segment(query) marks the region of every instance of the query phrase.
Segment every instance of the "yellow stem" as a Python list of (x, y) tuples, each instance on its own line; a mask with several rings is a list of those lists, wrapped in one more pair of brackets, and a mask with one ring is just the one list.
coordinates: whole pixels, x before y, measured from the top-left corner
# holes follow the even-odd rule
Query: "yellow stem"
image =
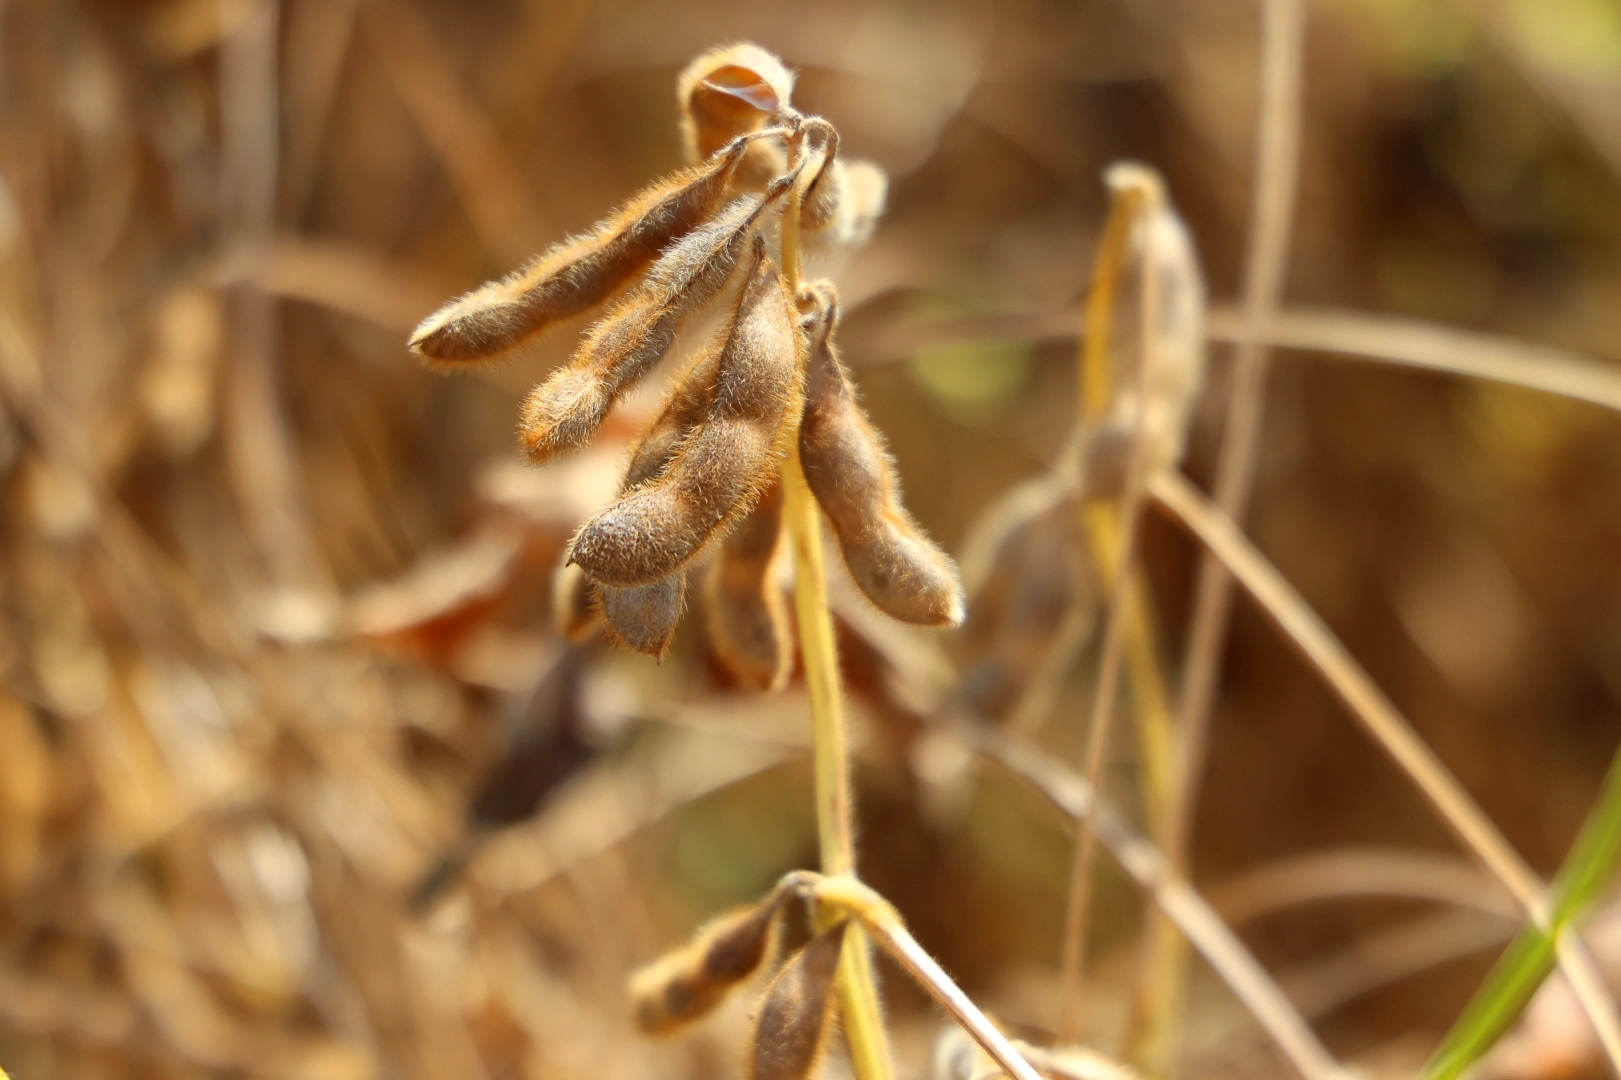
[[(1173, 728), (1147, 579), (1139, 568), (1130, 573), (1116, 602), (1124, 604), (1124, 656), (1144, 777), (1144, 800), (1150, 834), (1160, 840), (1173, 794), (1174, 774)], [(1112, 321), (1133, 221), (1141, 210), (1142, 192), (1130, 187), (1117, 193), (1101, 236), (1087, 305), (1079, 371), (1080, 413), (1084, 423), (1103, 419), (1110, 407), (1114, 391), (1111, 361)], [(1138, 1004), (1138, 1023), (1147, 1057), (1158, 1059), (1180, 1001), (1183, 963), (1180, 934), (1156, 912), (1144, 934), (1148, 950), (1148, 985)], [(1082, 522), (1101, 580), (1113, 581), (1123, 553), (1119, 548), (1125, 531), (1119, 505), (1090, 503), (1081, 506)], [(1074, 1038), (1079, 1021), (1080, 985), (1085, 973), (1084, 926), (1066, 926), (1060, 1019), (1060, 1039)], [(1091, 862), (1081, 845), (1070, 912), (1085, 914)]]
[[(816, 812), (822, 873), (830, 875), (856, 876), (848, 750), (836, 646), (831, 616), (827, 606), (819, 510), (805, 480), (799, 457), (796, 431), (782, 470), (785, 515), (795, 569), (795, 603), (802, 659), (812, 714)], [(894, 1080), (893, 1065), (875, 985), (866, 933), (858, 926), (851, 926), (844, 939), (837, 981), (841, 1018), (857, 1080)], [(797, 183), (789, 195), (781, 223), (783, 273), (791, 290), (797, 295), (800, 282), (800, 190)]]
[(790, 451), (783, 471), (785, 506), (795, 570), (795, 598), (801, 649), (812, 715), (816, 805), (822, 872), (829, 875), (854, 874), (854, 863), (847, 749), (832, 619), (825, 603), (823, 554), (817, 505), (803, 478), (796, 445)]

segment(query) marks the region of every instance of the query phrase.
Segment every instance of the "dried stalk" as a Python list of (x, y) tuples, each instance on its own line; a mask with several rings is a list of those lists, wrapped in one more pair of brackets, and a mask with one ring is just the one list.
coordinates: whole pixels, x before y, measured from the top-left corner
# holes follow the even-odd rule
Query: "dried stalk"
[[(283, 407), (278, 366), (275, 300), (253, 287), (241, 287), (232, 295), (232, 344), (234, 356), (224, 398), (226, 459), (247, 526), (256, 540), (272, 586), (320, 594), (330, 589), (304, 505), (304, 493)], [(219, 72), (223, 136), (221, 203), (229, 230), (246, 265), (257, 268), (269, 258), (274, 228), (278, 148), (277, 49), (278, 8), (268, 0), (257, 0), (240, 26), (222, 44)]]
[[(1266, 0), (1263, 6), (1260, 113), (1256, 153), (1256, 170), (1241, 330), (1215, 486), (1216, 503), (1234, 521), (1244, 518), (1258, 446), (1269, 351), (1263, 333), (1281, 297), (1298, 179), (1305, 10), (1303, 0)], [(1231, 574), (1219, 559), (1207, 554), (1201, 565), (1189, 633), (1179, 716), (1181, 767), (1170, 823), (1168, 855), (1185, 867), (1204, 762), (1210, 720), (1231, 599)]]
[[(1111, 579), (1097, 684), (1089, 723), (1085, 773), (1091, 785), (1098, 783), (1113, 721), (1121, 659), (1127, 652), (1128, 635), (1142, 626), (1141, 607), (1133, 603), (1140, 595), (1132, 553), (1142, 481), (1142, 439), (1135, 439), (1127, 490), (1119, 505), (1080, 505), (1096, 562)], [(1081, 431), (1106, 414), (1113, 391), (1109, 361), (1112, 316), (1121, 272), (1134, 224), (1143, 208), (1144, 192), (1127, 187), (1116, 194), (1100, 242), (1087, 311), (1087, 328), (1081, 352)], [(1078, 1034), (1085, 961), (1085, 932), (1090, 903), (1090, 883), (1095, 841), (1088, 829), (1079, 831), (1071, 871), (1062, 944), (1058, 1036), (1060, 1044), (1072, 1043)], [(1130, 651), (1137, 683), (1145, 678), (1140, 663), (1145, 655), (1151, 660), (1155, 651), (1151, 645)], [(1142, 716), (1138, 725), (1140, 732), (1153, 726), (1156, 721)], [(1164, 746), (1162, 738), (1144, 740), (1145, 748)], [(1138, 366), (1140, 374), (1148, 369), (1145, 361)], [(1148, 699), (1138, 694), (1139, 706)]]
[(1490, 876), (1483, 874), (1472, 859), (1436, 853), (1422, 853), (1396, 849), (1353, 847), (1310, 852), (1265, 863), (1210, 887), (1208, 894), (1212, 903), (1230, 923), (1240, 924), (1303, 904), (1350, 897), (1384, 896), (1426, 901), (1473, 910), (1511, 920), (1519, 916), (1519, 906)]
[(1084, 827), (1090, 828), (1133, 880), (1153, 897), (1157, 905), (1209, 962), (1307, 1080), (1349, 1080), (1351, 1074), (1334, 1060), (1273, 980), (1205, 900), (1176, 872), (1170, 861), (1151, 843), (1134, 832), (1080, 775), (1028, 743), (990, 730), (981, 723), (957, 723), (956, 730), (973, 748), (1029, 782)]
[(541, 246), (542, 239), (555, 232), (528, 193), (529, 184), (505, 149), (494, 122), (464, 85), (434, 41), (434, 30), (414, 0), (364, 0), (361, 10), (365, 35), (376, 45), (393, 86), (434, 155), (445, 170), (486, 250), (503, 263), (517, 262)]
[[(1284, 281), (1299, 167), (1305, 8), (1303, 0), (1265, 0), (1262, 6), (1261, 85), (1252, 212), (1244, 298), (1245, 332), (1238, 349), (1215, 485), (1217, 501), (1233, 518), (1241, 520), (1248, 502), (1259, 442), (1269, 351), (1260, 339), (1260, 328), (1279, 302)], [(1201, 563), (1191, 618), (1177, 726), (1180, 740), (1179, 774), (1168, 797), (1163, 843), (1169, 857), (1185, 875), (1215, 693), (1231, 601), (1231, 577), (1219, 561), (1207, 556)], [(1185, 963), (1175, 942), (1161, 935), (1152, 945), (1146, 1007), (1149, 1047), (1164, 1061), (1180, 1009), (1179, 998)]]
[[(1621, 376), (1614, 364), (1569, 350), (1402, 317), (1309, 307), (1283, 309), (1272, 314), (1260, 331), (1270, 346), (1338, 353), (1355, 357), (1483, 379), (1551, 393), (1621, 411)], [(1217, 308), (1209, 314), (1209, 334), (1213, 340), (1237, 341), (1245, 331), (1239, 312)]]
[[(819, 509), (806, 483), (799, 457), (796, 429), (783, 470), (784, 513), (794, 565), (794, 596), (801, 650), (812, 714), (816, 811), (821, 862), (824, 873), (852, 877), (856, 872), (848, 752), (836, 646), (828, 606)], [(858, 1080), (893, 1080), (893, 1066), (864, 935), (854, 928), (844, 938), (837, 985), (843, 1026)], [(798, 294), (801, 262), (799, 221), (802, 192), (797, 182), (789, 195), (781, 221), (782, 265), (792, 293)]]
[(802, 873), (790, 875), (818, 905), (857, 920), (908, 974), (929, 993), (1013, 1080), (1040, 1080), (1039, 1075), (1007, 1039), (910, 934), (898, 913), (883, 897), (850, 876), (832, 877)]

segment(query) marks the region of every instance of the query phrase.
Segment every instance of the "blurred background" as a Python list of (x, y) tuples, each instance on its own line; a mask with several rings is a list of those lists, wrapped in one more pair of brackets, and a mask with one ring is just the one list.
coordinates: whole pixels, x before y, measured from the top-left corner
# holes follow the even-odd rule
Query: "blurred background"
[[(3, 0), (0, 10), (0, 1059), (15, 1078), (275, 1077), (279, 1080), (736, 1076), (749, 1002), (670, 1042), (635, 1035), (623, 999), (625, 973), (815, 855), (803, 686), (761, 697), (732, 689), (690, 614), (665, 662), (560, 641), (551, 628), (550, 572), (573, 527), (607, 499), (654, 394), (632, 400), (583, 457), (538, 471), (519, 466), (513, 434), (520, 395), (570, 352), (581, 323), (552, 332), (516, 363), (450, 379), (421, 371), (402, 343), (439, 302), (511, 269), (681, 162), (673, 80), (688, 58), (718, 42), (756, 40), (801, 72), (794, 104), (835, 122), (849, 152), (889, 171), (890, 209), (871, 244), (841, 269), (847, 359), (897, 458), (910, 509), (949, 551), (996, 496), (1054, 460), (1073, 421), (1076, 322), (1106, 204), (1101, 170), (1127, 156), (1159, 167), (1195, 238), (1218, 310), (1240, 294), (1250, 213), (1260, 44), (1258, 5), (1184, 0), (788, 2), (772, 0)], [(1271, 372), (1250, 531), (1541, 873), (1553, 873), (1586, 812), (1621, 730), (1621, 419), (1599, 408), (1500, 385), (1284, 350)], [(1621, 347), (1621, 10), (1605, 0), (1318, 0), (1309, 5), (1301, 181), (1284, 301), (1409, 316), (1615, 358)], [(1388, 897), (1280, 901), (1265, 872), (1387, 865), (1475, 880), (1425, 805), (1257, 609), (1237, 601), (1194, 846), (1193, 875), (1339, 1055), (1410, 1069), (1454, 1016), (1515, 924)], [(840, 638), (858, 731), (862, 869), (973, 995), (1015, 1029), (1048, 1031), (1072, 828), (1043, 798), (1002, 773), (941, 759), (901, 670), (919, 649), (970, 664), (995, 641), (892, 633), (843, 600)], [(1289, 1075), (1251, 1020), (1196, 966), (1182, 1075)], [(1125, 878), (1103, 870), (1088, 1038), (1118, 1049), (1142, 903)], [(1152, 512), (1143, 536), (1168, 671), (1181, 656), (1197, 549)], [(904, 1076), (923, 1076), (939, 1019), (896, 972), (883, 971)], [(1228, 348), (1215, 345), (1185, 468), (1208, 482), (1228, 380)], [(1077, 761), (1093, 662), (1090, 652), (1060, 688), (1043, 740)], [(1110, 786), (1130, 806), (1135, 742), (1119, 738)]]

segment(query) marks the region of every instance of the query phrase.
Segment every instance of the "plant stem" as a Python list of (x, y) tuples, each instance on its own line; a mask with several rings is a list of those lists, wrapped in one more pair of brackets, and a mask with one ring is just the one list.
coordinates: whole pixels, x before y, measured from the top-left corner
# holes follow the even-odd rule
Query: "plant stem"
[[(1115, 647), (1122, 650), (1136, 718), (1135, 729), (1144, 766), (1144, 798), (1151, 834), (1159, 841), (1173, 787), (1172, 728), (1147, 582), (1138, 567), (1120, 575), (1121, 560), (1128, 559), (1131, 529), (1123, 522), (1121, 505), (1096, 503), (1081, 506), (1082, 522), (1101, 579), (1120, 582), (1119, 594), (1109, 601), (1121, 610), (1123, 640)], [(1080, 355), (1080, 415), (1084, 426), (1107, 414), (1114, 390), (1110, 355), (1112, 319), (1133, 222), (1142, 208), (1143, 192), (1128, 188), (1116, 194), (1097, 252)], [(1061, 964), (1060, 1042), (1072, 1042), (1077, 1033), (1085, 959), (1084, 931), (1089, 902), (1092, 844), (1083, 827), (1074, 859)], [(1158, 912), (1152, 913), (1148, 941), (1158, 944), (1152, 968), (1163, 974), (1151, 983), (1164, 991), (1151, 994), (1155, 1004), (1146, 1008), (1150, 1036), (1156, 1036), (1165, 1025), (1158, 1018), (1174, 1017), (1182, 966), (1180, 936)], [(1113, 710), (1090, 740), (1100, 755)], [(1100, 673), (1100, 680), (1112, 683), (1113, 675)]]
[(1041, 1080), (1040, 1075), (907, 930), (903, 920), (887, 900), (852, 877), (814, 877), (807, 875), (789, 875), (794, 885), (805, 888), (818, 907), (849, 916), (855, 924), (871, 932), (901, 967), (944, 1008), (947, 1013), (992, 1057), (1013, 1080)]
[[(795, 571), (794, 597), (802, 658), (812, 714), (816, 811), (822, 873), (855, 877), (855, 857), (848, 752), (836, 645), (827, 601), (819, 509), (805, 480), (799, 456), (796, 429), (783, 468), (784, 509)], [(843, 1026), (857, 1080), (893, 1080), (893, 1066), (874, 981), (866, 935), (859, 926), (851, 926), (844, 939), (836, 985)], [(802, 194), (797, 183), (789, 196), (781, 225), (783, 271), (791, 290), (797, 295), (800, 282), (799, 218)]]

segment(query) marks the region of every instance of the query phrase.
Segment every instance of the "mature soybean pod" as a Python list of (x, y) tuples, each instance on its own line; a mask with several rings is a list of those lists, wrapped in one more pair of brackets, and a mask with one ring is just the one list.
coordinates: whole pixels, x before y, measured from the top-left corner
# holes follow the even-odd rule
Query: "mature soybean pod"
[(753, 510), (725, 540), (705, 575), (704, 592), (711, 642), (718, 659), (743, 688), (775, 691), (786, 683), (791, 667), (789, 625), (785, 597), (776, 579), (782, 529), (782, 496), (779, 482), (768, 489)]
[(648, 585), (621, 587), (598, 584), (602, 614), (612, 640), (625, 647), (663, 660), (684, 610), (687, 572), (681, 569)]
[(805, 1080), (813, 1074), (824, 1053), (832, 1025), (830, 1021), (835, 999), (833, 987), (847, 923), (841, 922), (815, 937), (786, 963), (772, 981), (759, 1008), (748, 1072), (748, 1080)]
[(533, 390), (522, 408), (519, 439), (532, 462), (538, 464), (581, 447), (596, 433), (612, 404), (667, 354), (682, 323), (719, 294), (748, 255), (758, 216), (789, 187), (787, 176), (762, 195), (743, 196), (669, 248), (652, 267), (642, 285), (590, 329), (571, 361)]
[[(968, 605), (966, 620), (956, 642), (961, 651), (959, 692), (980, 716), (997, 723), (1010, 718), (1031, 682), (1069, 626), (1084, 634), (1095, 616), (1096, 600), (1075, 504), (1071, 498), (1058, 498), (1003, 536), (990, 557)], [(963, 556), (964, 576), (971, 576), (969, 550)]]
[(900, 621), (927, 626), (955, 626), (963, 620), (964, 600), (956, 565), (925, 536), (900, 503), (894, 467), (881, 438), (856, 401), (831, 339), (838, 320), (838, 302), (830, 284), (818, 283), (810, 288), (817, 306), (811, 317), (804, 408), (799, 437), (800, 456), (807, 483), (828, 516), (853, 579), (878, 608)]
[(690, 432), (661, 476), (635, 489), (585, 524), (572, 542), (571, 557), (598, 583), (622, 586), (651, 584), (685, 566), (718, 531), (749, 512), (779, 469), (785, 422), (799, 398), (798, 341), (794, 307), (785, 282), (757, 237), (745, 284), (717, 363), (713, 398), (704, 420)]
[(721, 351), (713, 345), (706, 349), (678, 376), (657, 417), (632, 450), (619, 491), (621, 496), (658, 477), (673, 459), (682, 441), (706, 417), (713, 399)]
[(418, 326), (407, 345), (431, 367), (448, 369), (503, 357), (549, 325), (596, 307), (653, 261), (673, 241), (689, 233), (714, 214), (733, 189), (734, 177), (752, 142), (760, 137), (757, 133), (730, 142), (703, 163), (682, 170), (643, 189), (586, 234), (563, 241), (516, 272), (447, 303)]
[(732, 989), (755, 972), (772, 952), (781, 895), (775, 892), (758, 904), (718, 917), (696, 935), (692, 942), (632, 974), (629, 993), (637, 1025), (650, 1034), (666, 1034), (703, 1016), (720, 1003)]
[[(647, 585), (626, 587), (604, 586), (591, 581), (588, 587), (600, 597), (600, 613), (606, 621), (610, 637), (620, 645), (662, 659), (672, 639), (685, 605), (686, 569)], [(706, 415), (713, 393), (719, 350), (710, 349), (681, 374), (659, 415), (632, 452), (620, 490), (621, 495), (660, 475), (690, 430)], [(577, 565), (572, 570), (585, 576)]]

